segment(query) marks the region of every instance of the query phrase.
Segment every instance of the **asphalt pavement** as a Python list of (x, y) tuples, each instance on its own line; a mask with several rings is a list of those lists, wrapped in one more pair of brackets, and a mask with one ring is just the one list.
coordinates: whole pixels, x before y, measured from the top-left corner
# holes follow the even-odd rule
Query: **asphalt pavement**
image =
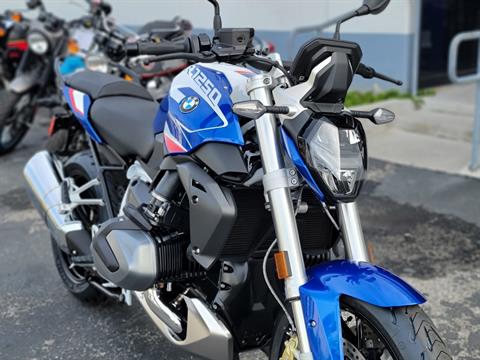
[[(14, 360), (21, 359), (41, 360), (52, 359), (197, 359), (175, 348), (164, 340), (137, 303), (131, 307), (110, 302), (97, 306), (86, 305), (76, 300), (64, 288), (55, 270), (51, 253), (49, 236), (42, 221), (30, 204), (25, 191), (21, 170), (27, 159), (44, 144), (46, 137), (46, 122), (35, 124), (31, 132), (16, 152), (0, 159), (0, 359)], [(410, 282), (427, 296), (429, 301), (425, 307), (449, 345), (455, 360), (480, 359), (480, 274), (477, 268), (480, 263), (480, 180), (372, 160), (370, 174), (359, 202), (366, 237), (373, 245), (377, 263), (390, 269)], [(259, 359), (259, 353), (249, 353), (241, 359)]]

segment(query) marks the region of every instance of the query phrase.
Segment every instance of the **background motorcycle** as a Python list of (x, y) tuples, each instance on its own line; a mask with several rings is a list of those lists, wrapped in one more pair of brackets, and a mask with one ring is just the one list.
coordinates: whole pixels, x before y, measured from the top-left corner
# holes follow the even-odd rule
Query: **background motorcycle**
[[(99, 57), (94, 56), (80, 57), (80, 50), (91, 54), (90, 47), (95, 44), (94, 37), (103, 31), (103, 38), (95, 40), (100, 41), (108, 40), (103, 45), (109, 57), (115, 58), (119, 45), (123, 50), (123, 43), (130, 37), (139, 38), (137, 34), (129, 30), (116, 25), (112, 25), (107, 17), (111, 10), (110, 4), (102, 1), (93, 1), (87, 0), (89, 15), (67, 22), (46, 11), (45, 7), (40, 0), (31, 0), (26, 3), (30, 9), (39, 9), (38, 19), (30, 21), (28, 33), (28, 50), (23, 53), (13, 79), (5, 90), (0, 91), (0, 101), (5, 105), (0, 108), (0, 155), (10, 152), (16, 147), (26, 134), (33, 120), (38, 106), (45, 106), (51, 108), (60, 104), (54, 73), (54, 62), (56, 58), (66, 56), (68, 65), (62, 74), (82, 70), (85, 66), (97, 69), (105, 65), (98, 62)], [(166, 90), (162, 87), (167, 86), (166, 80), (157, 80), (176, 73), (167, 71), (151, 78), (143, 81), (145, 86), (149, 85), (153, 78), (156, 85), (151, 90), (164, 94)], [(125, 74), (136, 76), (135, 72), (130, 71), (120, 64), (110, 63)], [(146, 25), (143, 30), (153, 29), (158, 26), (158, 21)], [(171, 34), (176, 34), (180, 30), (176, 22), (170, 29)], [(81, 36), (84, 48), (78, 47)], [(92, 38), (88, 40), (88, 31)]]
[(37, 106), (51, 106), (56, 90), (54, 79), (53, 63), (55, 58), (66, 51), (68, 42), (68, 34), (65, 21), (46, 11), (41, 1), (30, 1), (26, 3), (30, 9), (39, 9), (38, 18), (30, 21), (27, 38), (29, 48), (23, 54), (19, 64), (15, 71), (15, 76), (5, 89), (0, 92), (0, 101), (3, 105), (0, 109), (0, 155), (11, 151), (24, 137), (33, 121)]
[(27, 42), (28, 20), (19, 12), (6, 10), (5, 13), (0, 15), (0, 88), (3, 88), (14, 77), (15, 71), (22, 57), (23, 53), (27, 50), (28, 46)]
[(86, 67), (91, 70), (109, 73), (137, 82), (148, 89), (155, 99), (160, 100), (167, 94), (172, 78), (187, 66), (185, 60), (173, 60), (145, 65), (143, 61), (144, 57), (126, 58), (124, 48), (126, 43), (141, 39), (155, 42), (170, 41), (183, 41), (192, 29), (189, 21), (178, 17), (170, 21), (162, 21), (158, 20), (148, 23), (141, 27), (137, 34), (126, 31), (104, 21), (104, 26), (97, 27), (95, 36), (96, 48), (89, 51), (86, 60)]
[[(215, 7), (213, 43), (206, 34), (191, 36), (185, 44), (138, 42), (127, 46), (129, 54), (157, 55), (152, 62), (180, 58), (195, 62), (175, 78), (168, 96), (159, 107), (144, 88), (112, 76), (86, 71), (65, 78), (64, 94), (71, 110), (70, 123), (62, 129), (69, 138), (80, 132), (89, 134), (86, 149), (73, 153), (62, 147), (37, 153), (27, 164), (24, 172), (37, 206), (50, 228), (57, 270), (68, 289), (79, 298), (92, 301), (108, 295), (130, 304), (133, 293), (168, 341), (197, 355), (213, 359), (234, 359), (239, 352), (260, 347), (274, 359), (394, 359), (398, 360), (451, 358), (437, 330), (419, 306), (426, 300), (400, 278), (369, 263), (355, 200), (361, 189), (367, 166), (366, 138), (359, 117), (379, 125), (392, 121), (395, 116), (384, 108), (366, 112), (345, 110), (343, 103), (354, 74), (400, 83), (360, 63), (362, 54), (358, 44), (340, 40), (340, 21), (333, 40), (316, 38), (302, 46), (288, 71), (276, 53), (266, 57), (256, 55), (252, 43), (254, 29), (222, 29), (218, 2), (209, 0)], [(366, 0), (363, 5), (342, 21), (358, 16), (382, 12), (389, 0)]]

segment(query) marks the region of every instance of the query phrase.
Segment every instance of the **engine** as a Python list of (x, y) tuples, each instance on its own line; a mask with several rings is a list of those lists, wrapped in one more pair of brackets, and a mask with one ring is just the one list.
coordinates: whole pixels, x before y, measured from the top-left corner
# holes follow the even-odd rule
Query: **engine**
[[(187, 256), (189, 252), (188, 225), (188, 213), (176, 202), (169, 199), (177, 190), (176, 178), (173, 172), (164, 176), (157, 188), (163, 191), (154, 190), (149, 193), (147, 184), (140, 182), (136, 182), (130, 187), (129, 202), (123, 209), (123, 215), (103, 223), (95, 235), (92, 242), (92, 253), (97, 270), (102, 277), (125, 289), (141, 291), (147, 290), (159, 282), (181, 281), (203, 276), (205, 272), (196, 261)], [(148, 196), (149, 202), (144, 202)]]
[[(101, 276), (122, 288), (141, 291), (151, 288), (157, 283), (197, 279), (206, 275), (206, 271), (218, 260), (247, 262), (250, 257), (261, 255), (275, 238), (271, 214), (265, 207), (263, 187), (231, 187), (220, 185), (200, 167), (191, 162), (176, 166), (179, 171), (165, 171), (156, 183), (149, 185), (141, 181), (131, 181), (122, 215), (101, 225), (92, 242), (92, 251), (96, 268)], [(296, 217), (306, 265), (311, 266), (323, 261), (338, 238), (338, 232), (333, 227), (321, 206), (315, 206), (316, 200), (310, 191), (305, 191), (302, 198), (309, 211)]]

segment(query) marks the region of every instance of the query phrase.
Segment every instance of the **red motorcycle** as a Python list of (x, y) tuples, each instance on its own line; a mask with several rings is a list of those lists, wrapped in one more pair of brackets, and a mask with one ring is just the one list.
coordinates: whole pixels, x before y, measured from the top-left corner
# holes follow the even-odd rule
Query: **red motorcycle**
[(4, 87), (7, 82), (12, 80), (15, 74), (15, 70), (19, 65), (24, 53), (28, 49), (27, 36), (29, 22), (21, 13), (8, 10), (4, 13), (0, 15), (0, 87)]

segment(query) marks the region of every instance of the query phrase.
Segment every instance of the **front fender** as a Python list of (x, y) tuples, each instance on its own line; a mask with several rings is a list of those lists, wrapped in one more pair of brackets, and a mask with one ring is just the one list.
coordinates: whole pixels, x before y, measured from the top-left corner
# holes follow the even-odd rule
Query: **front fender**
[(315, 359), (328, 360), (344, 360), (341, 325), (340, 296), (345, 295), (379, 307), (398, 307), (422, 304), (426, 301), (424, 297), (404, 281), (395, 275), (377, 266), (367, 263), (358, 263), (342, 260), (322, 264), (310, 270), (309, 275), (310, 280), (300, 288), (300, 294), (311, 350)]

